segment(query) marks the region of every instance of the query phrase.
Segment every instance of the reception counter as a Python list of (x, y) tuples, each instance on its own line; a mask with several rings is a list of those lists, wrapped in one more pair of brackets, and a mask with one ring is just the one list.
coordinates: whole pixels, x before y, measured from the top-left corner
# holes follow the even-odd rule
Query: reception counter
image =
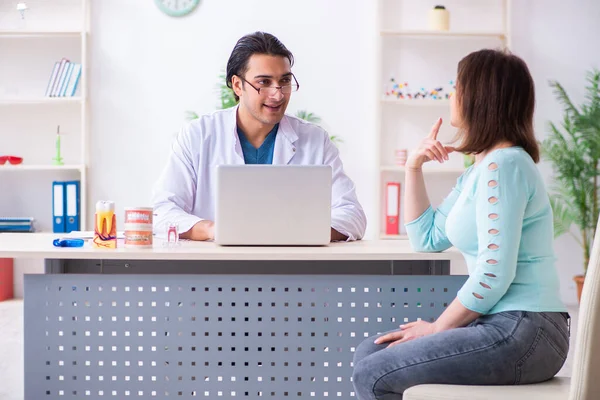
[(354, 396), (351, 380), (353, 351), (364, 338), (419, 318), (429, 320), (436, 318), (453, 299), (466, 278), (461, 254), (454, 250), (438, 253), (416, 253), (411, 250), (408, 241), (400, 240), (335, 243), (321, 247), (222, 247), (213, 243), (183, 242), (176, 248), (166, 248), (158, 241), (153, 249), (92, 249), (88, 242), (83, 248), (56, 248), (52, 246), (53, 234), (0, 234), (0, 257), (45, 258), (45, 274), (25, 275), (25, 399), (188, 398), (223, 399), (236, 398), (350, 398)]

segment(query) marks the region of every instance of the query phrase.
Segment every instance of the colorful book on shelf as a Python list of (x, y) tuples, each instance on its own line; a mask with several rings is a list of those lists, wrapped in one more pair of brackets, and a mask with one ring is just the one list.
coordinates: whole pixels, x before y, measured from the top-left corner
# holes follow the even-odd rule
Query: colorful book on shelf
[(62, 60), (55, 63), (46, 88), (45, 97), (71, 97), (75, 95), (80, 78), (82, 68), (81, 64), (70, 62), (68, 59), (64, 58)]
[(66, 67), (66, 71), (64, 75), (58, 91), (58, 96), (60, 97), (64, 97), (69, 80), (74, 64), (69, 62)]
[(58, 72), (53, 82), (52, 81), (52, 86), (49, 97), (56, 97), (57, 91), (58, 93), (58, 88), (67, 64), (69, 60), (65, 58), (61, 59), (59, 67)]
[(74, 64), (70, 74), (69, 81), (66, 87), (65, 94), (63, 95), (71, 97), (75, 95), (81, 74), (82, 64)]
[(61, 71), (59, 79), (56, 86), (55, 87), (53, 94), (54, 97), (60, 97), (60, 92), (66, 78), (67, 73), (69, 68), (70, 62), (67, 60), (64, 65)]
[(35, 232), (34, 228), (32, 227), (0, 227), (0, 233), (31, 233)]
[(55, 63), (51, 74), (48, 83), (45, 94), (45, 97), (49, 97), (54, 83), (57, 78), (60, 67), (61, 62), (59, 61)]
[(0, 217), (0, 232), (34, 232), (35, 230), (33, 223), (35, 218), (27, 217)]
[(35, 230), (33, 226), (31, 225), (23, 225), (25, 226), (17, 225), (8, 225), (6, 226), (0, 226), (0, 233), (3, 232), (34, 232)]
[(21, 222), (33, 223), (34, 219), (33, 217), (0, 217), (0, 223), (11, 222), (13, 222), (18, 223), (16, 222), (23, 223)]

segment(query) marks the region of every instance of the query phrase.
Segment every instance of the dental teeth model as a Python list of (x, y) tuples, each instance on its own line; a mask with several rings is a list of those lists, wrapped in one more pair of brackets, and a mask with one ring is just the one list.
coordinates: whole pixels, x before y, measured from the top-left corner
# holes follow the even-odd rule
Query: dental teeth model
[(95, 224), (95, 230), (93, 242), (93, 247), (100, 248), (116, 248), (117, 244), (115, 206), (113, 201), (99, 201), (96, 203)]

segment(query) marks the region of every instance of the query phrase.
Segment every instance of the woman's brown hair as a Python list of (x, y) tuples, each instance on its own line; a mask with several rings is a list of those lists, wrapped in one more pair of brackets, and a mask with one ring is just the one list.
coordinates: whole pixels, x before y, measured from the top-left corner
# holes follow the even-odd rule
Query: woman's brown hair
[(481, 50), (467, 55), (458, 64), (456, 102), (463, 124), (456, 139), (461, 141), (457, 150), (464, 153), (479, 154), (502, 142), (509, 142), (524, 149), (536, 163), (539, 162), (540, 154), (533, 127), (533, 116), (535, 105), (535, 94), (534, 83), (526, 63), (520, 58), (506, 51), (490, 50)]

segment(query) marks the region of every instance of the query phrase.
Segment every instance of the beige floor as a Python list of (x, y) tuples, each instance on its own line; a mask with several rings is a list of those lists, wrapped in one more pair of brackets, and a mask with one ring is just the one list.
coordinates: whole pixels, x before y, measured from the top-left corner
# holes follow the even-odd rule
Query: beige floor
[[(0, 303), (0, 400), (22, 400), (24, 391), (23, 388), (23, 304), (22, 300), (9, 300)], [(576, 336), (576, 331), (578, 310), (574, 307), (569, 310), (572, 317), (571, 346), (572, 350), (574, 347), (574, 339)], [(558, 375), (563, 376), (571, 376), (572, 364), (571, 356), (570, 354), (565, 365)]]

